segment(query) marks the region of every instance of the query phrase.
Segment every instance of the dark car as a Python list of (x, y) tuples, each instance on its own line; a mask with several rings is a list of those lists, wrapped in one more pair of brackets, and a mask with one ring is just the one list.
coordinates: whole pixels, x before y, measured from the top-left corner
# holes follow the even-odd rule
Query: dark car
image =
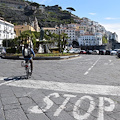
[(120, 50), (118, 50), (117, 53), (117, 57), (120, 58)]
[(101, 55), (105, 55), (106, 51), (107, 50), (101, 49), (99, 51), (100, 56)]
[(110, 55), (111, 54), (111, 50), (106, 50), (105, 55)]
[(86, 54), (92, 54), (93, 51), (92, 50), (88, 50), (87, 49)]

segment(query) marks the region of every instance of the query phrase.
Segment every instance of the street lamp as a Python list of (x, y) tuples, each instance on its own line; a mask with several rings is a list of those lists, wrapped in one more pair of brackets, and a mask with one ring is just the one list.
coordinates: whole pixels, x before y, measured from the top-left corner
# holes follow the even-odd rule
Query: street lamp
[(59, 30), (59, 42), (58, 43), (59, 51), (61, 54), (61, 46), (60, 33), (60, 21), (62, 18), (63, 17), (59, 17), (59, 24), (58, 22)]

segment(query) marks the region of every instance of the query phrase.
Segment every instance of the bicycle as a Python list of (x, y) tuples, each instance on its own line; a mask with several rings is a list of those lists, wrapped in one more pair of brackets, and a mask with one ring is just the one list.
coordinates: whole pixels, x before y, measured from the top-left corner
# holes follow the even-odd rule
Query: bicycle
[(22, 67), (25, 67), (26, 73), (26, 77), (27, 79), (31, 77), (32, 71), (31, 70), (31, 66), (30, 59), (27, 60), (21, 62), (21, 64)]

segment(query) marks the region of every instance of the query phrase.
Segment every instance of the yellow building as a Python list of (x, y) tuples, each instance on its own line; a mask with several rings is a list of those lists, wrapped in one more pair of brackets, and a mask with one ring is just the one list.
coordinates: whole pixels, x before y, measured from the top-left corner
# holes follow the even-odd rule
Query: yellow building
[(28, 25), (17, 25), (13, 28), (15, 29), (15, 33), (17, 37), (21, 35), (21, 33), (28, 30), (32, 31), (36, 31), (35, 30), (32, 26)]

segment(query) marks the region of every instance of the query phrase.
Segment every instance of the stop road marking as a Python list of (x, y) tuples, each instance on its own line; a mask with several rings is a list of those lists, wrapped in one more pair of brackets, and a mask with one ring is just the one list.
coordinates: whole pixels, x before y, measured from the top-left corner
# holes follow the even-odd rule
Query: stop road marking
[[(82, 120), (89, 119), (89, 117), (95, 108), (95, 105), (94, 98), (90, 96), (84, 96), (80, 98), (79, 98), (75, 104), (73, 108), (73, 117), (77, 120)], [(115, 104), (113, 100), (109, 98), (105, 97), (99, 97), (99, 101), (98, 116), (97, 120), (104, 120), (104, 114), (105, 110), (106, 112), (110, 112), (114, 110), (115, 106)], [(41, 109), (42, 108), (40, 108), (37, 106), (33, 106), (28, 109), (29, 112), (37, 114), (41, 114), (45, 112), (51, 108), (53, 108), (51, 107), (55, 104), (54, 103), (50, 98), (51, 97), (55, 97), (56, 99), (60, 97), (59, 93), (53, 93), (49, 95), (44, 98), (43, 101), (46, 103), (46, 107)], [(65, 99), (63, 102), (54, 113), (53, 117), (54, 116), (57, 116), (55, 117), (59, 116), (59, 115), (66, 107), (66, 106), (70, 99), (74, 99), (72, 98), (76, 97), (76, 95), (66, 94), (62, 95), (66, 98)], [(81, 116), (79, 110), (84, 100), (88, 99), (90, 104), (89, 103), (89, 107), (86, 113), (82, 115)], [(109, 103), (109, 106), (105, 106), (104, 103), (107, 102)]]

